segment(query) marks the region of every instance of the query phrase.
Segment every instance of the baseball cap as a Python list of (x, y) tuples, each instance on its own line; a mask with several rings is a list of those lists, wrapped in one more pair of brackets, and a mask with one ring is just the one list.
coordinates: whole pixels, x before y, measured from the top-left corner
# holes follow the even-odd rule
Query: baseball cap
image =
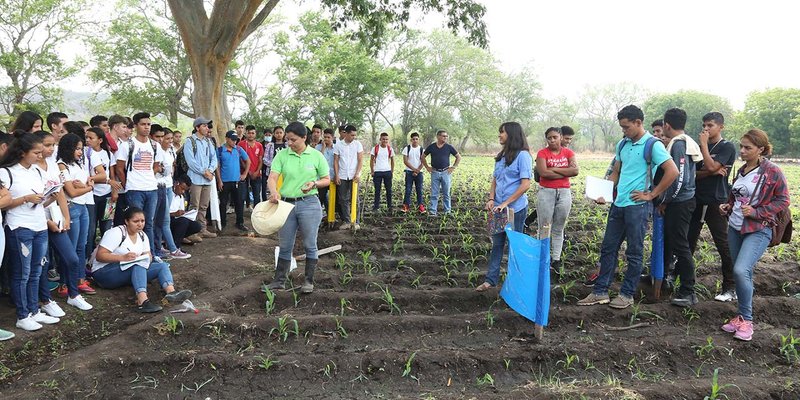
[(235, 141), (239, 140), (239, 138), (236, 132), (232, 130), (228, 130), (230, 131), (226, 132), (226, 138), (230, 138)]
[(195, 119), (193, 123), (193, 127), (195, 128), (200, 125), (205, 124), (210, 124), (212, 121), (209, 119), (203, 117), (199, 117)]

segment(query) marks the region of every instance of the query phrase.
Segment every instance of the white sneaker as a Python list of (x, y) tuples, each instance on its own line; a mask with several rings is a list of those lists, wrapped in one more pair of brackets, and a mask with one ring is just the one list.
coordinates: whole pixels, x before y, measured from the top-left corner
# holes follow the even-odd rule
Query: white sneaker
[(74, 298), (68, 298), (66, 303), (77, 308), (80, 310), (85, 311), (91, 310), (94, 307), (87, 302), (86, 302), (84, 298), (80, 295), (79, 295)]
[(735, 290), (728, 290), (721, 293), (713, 298), (717, 301), (723, 302), (727, 302), (737, 300), (737, 296)]
[(55, 324), (59, 322), (60, 322), (60, 318), (52, 317), (48, 315), (43, 312), (36, 312), (38, 313), (32, 315), (30, 318), (31, 318), (36, 322), (42, 324)]
[(28, 317), (23, 319), (17, 320), (16, 325), (17, 328), (22, 329), (26, 331), (35, 331), (41, 329), (42, 325), (38, 323), (29, 315)]
[(59, 318), (63, 317), (66, 315), (62, 308), (54, 301), (52, 300), (41, 307), (41, 311), (45, 312), (48, 315), (52, 317)]

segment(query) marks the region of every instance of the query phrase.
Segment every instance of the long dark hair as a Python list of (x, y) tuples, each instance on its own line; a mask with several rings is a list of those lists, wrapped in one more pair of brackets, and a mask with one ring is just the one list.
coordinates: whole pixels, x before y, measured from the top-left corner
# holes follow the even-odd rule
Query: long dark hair
[(100, 128), (96, 127), (93, 127), (88, 130), (94, 133), (100, 140), (100, 146), (102, 150), (105, 150), (110, 160), (111, 154), (110, 150), (108, 141), (104, 131)]
[(40, 115), (32, 111), (23, 111), (16, 119), (11, 127), (11, 131), (21, 130), (27, 133), (33, 130), (34, 123), (38, 120), (44, 121)]
[(18, 164), (25, 154), (32, 150), (37, 144), (41, 144), (42, 140), (39, 136), (32, 134), (20, 129), (13, 132), (14, 138), (0, 162), (0, 167), (9, 167)]
[(498, 131), (504, 131), (507, 135), (506, 141), (501, 150), (494, 159), (498, 162), (504, 158), (507, 166), (513, 162), (521, 151), (528, 151), (529, 149), (524, 131), (519, 123), (515, 122), (506, 122), (501, 124)]
[(78, 163), (82, 163), (82, 159), (76, 159), (75, 154), (78, 144), (82, 142), (81, 138), (77, 135), (73, 133), (67, 133), (60, 139), (57, 154), (57, 158), (69, 165)]

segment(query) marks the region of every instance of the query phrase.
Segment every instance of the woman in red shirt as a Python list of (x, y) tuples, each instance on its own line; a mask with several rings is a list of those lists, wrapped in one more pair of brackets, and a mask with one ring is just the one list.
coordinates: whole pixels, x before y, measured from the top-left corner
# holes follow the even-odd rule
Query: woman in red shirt
[(574, 154), (570, 149), (561, 146), (561, 129), (556, 127), (550, 127), (545, 132), (547, 146), (539, 151), (536, 156), (536, 170), (539, 176), (539, 189), (537, 193), (537, 216), (540, 238), (544, 226), (550, 226), (551, 248), (551, 268), (560, 273), (562, 268), (561, 255), (564, 238), (564, 232), (566, 221), (570, 212), (572, 200), (569, 178), (578, 175), (579, 171)]

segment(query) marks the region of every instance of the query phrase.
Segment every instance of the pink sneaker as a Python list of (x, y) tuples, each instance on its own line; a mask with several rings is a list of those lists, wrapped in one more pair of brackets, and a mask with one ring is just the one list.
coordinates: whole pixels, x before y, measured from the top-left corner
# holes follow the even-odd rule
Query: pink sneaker
[(753, 325), (752, 321), (747, 321), (743, 320), (742, 324), (738, 328), (735, 334), (734, 333), (734, 338), (744, 341), (751, 341), (753, 334)]
[(739, 328), (742, 324), (744, 322), (743, 318), (739, 315), (735, 316), (737, 317), (731, 319), (725, 324), (721, 327), (722, 330), (729, 333), (733, 333), (737, 332)]

